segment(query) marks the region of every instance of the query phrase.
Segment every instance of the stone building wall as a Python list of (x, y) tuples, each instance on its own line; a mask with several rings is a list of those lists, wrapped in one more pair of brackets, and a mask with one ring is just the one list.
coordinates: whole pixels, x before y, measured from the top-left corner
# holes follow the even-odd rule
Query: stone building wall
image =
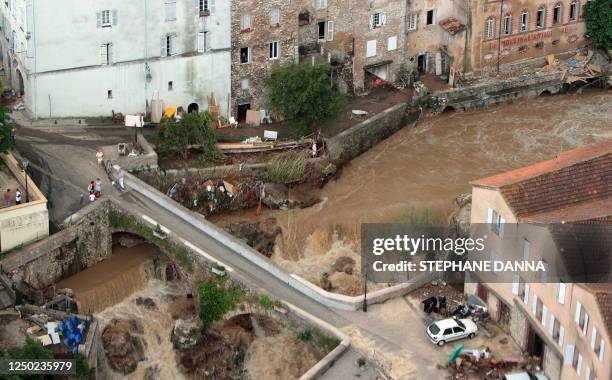
[(550, 379), (560, 379), (561, 377), (562, 358), (559, 357), (550, 346), (546, 345), (544, 350), (544, 354), (542, 360), (542, 365), (545, 375)]
[[(583, 16), (583, 6), (585, 1), (577, 1), (577, 16), (575, 20), (570, 19), (570, 8), (573, 0), (516, 0), (504, 1), (502, 10), (500, 1), (479, 0), (472, 4), (472, 17), (473, 21), (472, 38), (472, 60), (475, 72), (486, 72), (495, 71), (499, 59), (500, 65), (571, 51), (584, 46), (588, 43), (586, 36), (586, 26)], [(500, 17), (510, 16), (510, 33), (506, 34), (502, 29), (500, 37)], [(542, 6), (545, 11), (545, 24), (541, 27), (537, 26), (537, 11)], [(556, 4), (561, 4), (560, 22), (553, 24), (553, 11)], [(527, 30), (521, 31), (521, 15), (523, 11), (527, 11)], [(495, 21), (492, 35), (487, 35), (487, 22), (490, 19)]]
[[(295, 62), (297, 58), (298, 34), (297, 8), (296, 3), (279, 0), (272, 0), (263, 2), (258, 0), (233, 0), (232, 5), (232, 19), (231, 24), (232, 46), (232, 103), (233, 114), (236, 115), (238, 104), (250, 103), (250, 109), (256, 110), (265, 108), (265, 80), (270, 74), (274, 67)], [(278, 59), (270, 59), (270, 46), (271, 42), (278, 42)], [(241, 48), (250, 48), (250, 58), (249, 63), (241, 63)], [(271, 15), (274, 9), (278, 9), (280, 16), (279, 23), (271, 25)], [(251, 19), (251, 28), (243, 30), (242, 20), (245, 15), (249, 15)], [(243, 80), (248, 80), (248, 90), (243, 90), (241, 84)]]
[(518, 306), (512, 305), (511, 309), (510, 328), (510, 334), (516, 343), (521, 349), (525, 348), (526, 337), (527, 331), (527, 319)]

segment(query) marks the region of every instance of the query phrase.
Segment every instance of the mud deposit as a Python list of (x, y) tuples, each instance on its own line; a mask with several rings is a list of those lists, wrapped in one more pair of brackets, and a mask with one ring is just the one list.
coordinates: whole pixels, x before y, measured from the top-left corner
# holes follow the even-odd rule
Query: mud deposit
[[(413, 129), (403, 129), (354, 160), (344, 168), (340, 178), (329, 183), (314, 195), (323, 201), (310, 208), (285, 211), (277, 210), (264, 210), (259, 218), (275, 217), (282, 229), (282, 234), (277, 240), (272, 259), (288, 270), (320, 285), (322, 273), (328, 272), (332, 291), (353, 295), (361, 292), (358, 248), (360, 224), (364, 222), (381, 222), (404, 221), (427, 210), (433, 220), (444, 221), (453, 210), (455, 196), (471, 191), (469, 181), (549, 159), (561, 152), (603, 139), (612, 137), (612, 93), (599, 90), (592, 90), (581, 95), (573, 94), (525, 99), (507, 105), (493, 106), (484, 110), (446, 114), (424, 119)], [(225, 225), (243, 220), (253, 221), (253, 210), (211, 218), (218, 224)], [(341, 272), (331, 273), (333, 265), (341, 257), (352, 257), (357, 263), (352, 275)]]

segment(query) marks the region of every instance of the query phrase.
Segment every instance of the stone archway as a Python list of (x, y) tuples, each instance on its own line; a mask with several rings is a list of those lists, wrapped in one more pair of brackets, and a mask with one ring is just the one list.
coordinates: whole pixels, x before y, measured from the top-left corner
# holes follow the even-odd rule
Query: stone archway
[(188, 105), (187, 111), (188, 113), (199, 112), (199, 105), (196, 103), (192, 103)]

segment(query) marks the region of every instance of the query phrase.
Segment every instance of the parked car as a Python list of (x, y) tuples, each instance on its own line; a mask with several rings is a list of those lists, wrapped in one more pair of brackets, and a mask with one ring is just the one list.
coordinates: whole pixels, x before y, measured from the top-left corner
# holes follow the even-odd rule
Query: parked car
[(509, 374), (502, 377), (502, 380), (548, 380), (548, 378), (543, 374), (539, 373), (535, 374), (530, 372), (519, 372), (517, 373)]
[(478, 330), (477, 326), (471, 319), (461, 319), (450, 318), (438, 321), (431, 324), (427, 327), (427, 333), (429, 338), (432, 343), (442, 346), (447, 342), (465, 338), (472, 338), (477, 334)]

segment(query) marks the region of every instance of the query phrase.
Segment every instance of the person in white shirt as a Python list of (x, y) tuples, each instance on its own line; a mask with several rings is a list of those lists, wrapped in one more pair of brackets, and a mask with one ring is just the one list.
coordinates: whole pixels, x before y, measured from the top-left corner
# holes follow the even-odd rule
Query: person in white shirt
[(22, 196), (19, 190), (16, 190), (15, 197), (15, 201), (16, 205), (17, 205), (21, 204)]

